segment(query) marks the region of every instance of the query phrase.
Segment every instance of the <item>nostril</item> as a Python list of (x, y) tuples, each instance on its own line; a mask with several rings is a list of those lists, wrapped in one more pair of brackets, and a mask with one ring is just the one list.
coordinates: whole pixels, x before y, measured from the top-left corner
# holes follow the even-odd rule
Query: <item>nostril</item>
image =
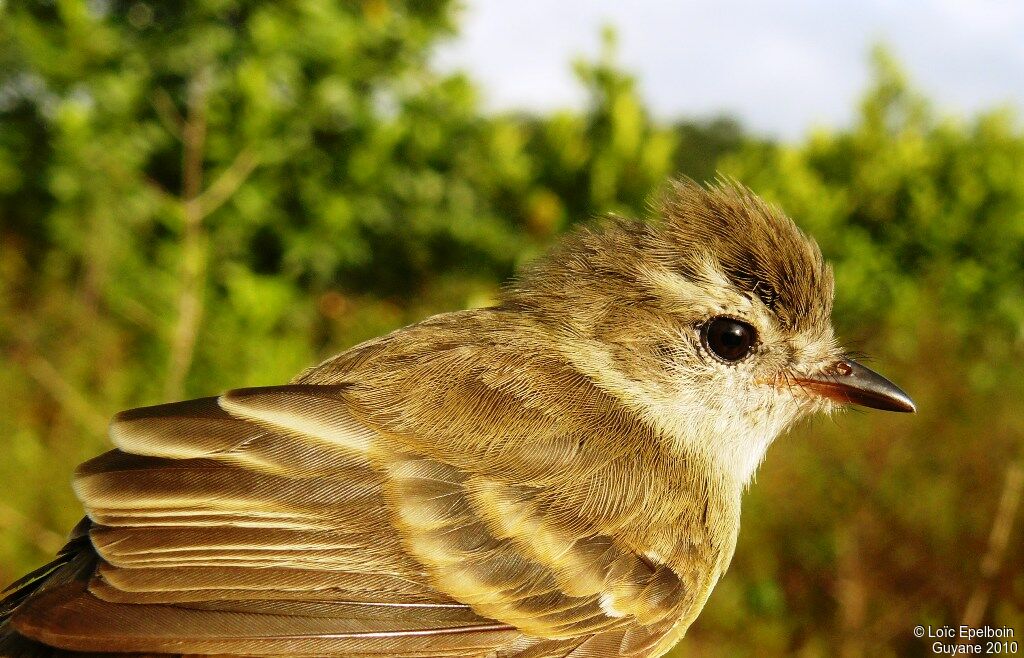
[(837, 374), (841, 376), (848, 376), (852, 374), (853, 370), (852, 366), (848, 362), (844, 361), (841, 361), (836, 364), (835, 369)]

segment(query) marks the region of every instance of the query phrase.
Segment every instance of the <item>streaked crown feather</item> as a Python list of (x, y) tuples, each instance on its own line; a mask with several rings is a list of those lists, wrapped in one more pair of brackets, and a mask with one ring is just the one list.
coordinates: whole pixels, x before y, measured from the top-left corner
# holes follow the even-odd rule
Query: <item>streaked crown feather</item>
[(525, 270), (503, 295), (503, 304), (546, 315), (572, 305), (597, 303), (609, 284), (619, 283), (614, 290), (625, 304), (644, 303), (651, 293), (640, 283), (644, 270), (664, 269), (692, 280), (702, 280), (709, 264), (739, 290), (762, 301), (773, 312), (782, 328), (793, 331), (819, 330), (828, 327), (833, 298), (833, 276), (815, 242), (804, 234), (786, 215), (738, 183), (723, 180), (707, 187), (686, 179), (672, 183), (669, 191), (656, 206), (659, 217), (652, 224), (615, 216), (569, 235), (554, 251)]

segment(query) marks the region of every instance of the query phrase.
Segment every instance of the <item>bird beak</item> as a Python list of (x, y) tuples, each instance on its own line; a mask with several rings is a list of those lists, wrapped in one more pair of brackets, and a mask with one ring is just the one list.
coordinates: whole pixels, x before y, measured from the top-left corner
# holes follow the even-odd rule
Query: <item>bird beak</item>
[(899, 412), (916, 412), (916, 406), (908, 395), (892, 382), (870, 369), (850, 359), (842, 359), (819, 375), (796, 378), (795, 382), (821, 396), (842, 404), (854, 404), (877, 409)]

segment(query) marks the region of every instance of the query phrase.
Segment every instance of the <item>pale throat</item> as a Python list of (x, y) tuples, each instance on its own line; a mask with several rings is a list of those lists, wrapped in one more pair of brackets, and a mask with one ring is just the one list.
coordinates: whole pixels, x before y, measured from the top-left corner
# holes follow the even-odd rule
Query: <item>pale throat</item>
[(744, 400), (735, 400), (724, 404), (704, 396), (683, 393), (674, 400), (657, 403), (649, 415), (675, 443), (674, 450), (697, 460), (705, 468), (745, 489), (751, 482), (769, 447), (802, 413), (801, 405), (794, 399), (756, 390), (747, 394)]

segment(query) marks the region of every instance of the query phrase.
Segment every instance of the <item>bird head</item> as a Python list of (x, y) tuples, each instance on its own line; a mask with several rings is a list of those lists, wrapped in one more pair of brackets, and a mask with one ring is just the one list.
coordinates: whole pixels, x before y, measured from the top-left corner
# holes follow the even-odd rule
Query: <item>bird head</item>
[(674, 184), (658, 206), (655, 221), (645, 223), (617, 218), (572, 233), (555, 251), (528, 269), (505, 293), (504, 303), (519, 308), (550, 332), (559, 350), (582, 372), (661, 432), (674, 449), (746, 485), (772, 441), (794, 421), (806, 415), (852, 404), (894, 411), (915, 411), (911, 399), (891, 382), (849, 358), (835, 338), (831, 322), (834, 291), (833, 275), (817, 247), (787, 216), (737, 183), (723, 182), (709, 188), (685, 180)]

